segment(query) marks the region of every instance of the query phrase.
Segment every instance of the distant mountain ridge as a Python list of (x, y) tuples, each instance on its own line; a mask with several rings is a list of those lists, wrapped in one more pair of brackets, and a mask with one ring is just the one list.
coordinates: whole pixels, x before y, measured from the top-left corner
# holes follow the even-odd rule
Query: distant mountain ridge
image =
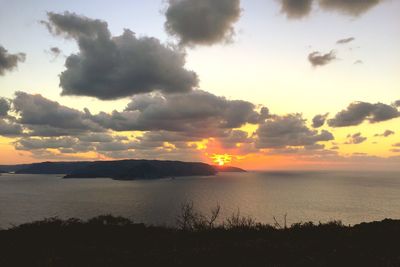
[(47, 162), (18, 165), (5, 165), (0, 167), (8, 172), (14, 172), (18, 174), (63, 174), (67, 178), (109, 178), (121, 180), (148, 179), (152, 179), (187, 176), (210, 176), (215, 175), (219, 172), (246, 172), (239, 168), (227, 166), (213, 166), (205, 163), (195, 162), (170, 161), (150, 160), (120, 160), (118, 161), (95, 161), (91, 162), (87, 161), (75, 162)]

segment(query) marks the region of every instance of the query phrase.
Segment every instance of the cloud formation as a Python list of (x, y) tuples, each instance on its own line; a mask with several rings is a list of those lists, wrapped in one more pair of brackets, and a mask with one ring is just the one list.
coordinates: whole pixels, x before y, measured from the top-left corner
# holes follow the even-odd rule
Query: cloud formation
[(329, 132), (324, 130), (320, 132), (309, 129), (306, 125), (306, 120), (302, 118), (301, 114), (291, 114), (283, 116), (276, 116), (272, 119), (268, 120), (260, 125), (256, 133), (257, 138), (256, 145), (257, 148), (274, 148), (297, 147), (307, 147), (316, 145), (320, 142), (333, 140), (334, 136)]
[(165, 14), (166, 18), (165, 27), (168, 33), (174, 36), (178, 37), (181, 45), (210, 45), (221, 42), (230, 42), (235, 32), (233, 25), (240, 17), (241, 11), (240, 4), (240, 0), (168, 0), (169, 4)]
[(313, 0), (280, 0), (281, 2), (281, 12), (285, 14), (289, 19), (297, 19), (302, 18), (306, 16), (308, 16), (312, 9), (313, 4)]
[(230, 149), (237, 148), (237, 144), (248, 144), (253, 143), (254, 140), (249, 136), (247, 132), (240, 130), (232, 130), (234, 131), (230, 131), (228, 135), (226, 137), (222, 138), (221, 139), (222, 142), (221, 143), (224, 149)]
[(319, 128), (323, 126), (324, 125), (329, 114), (328, 112), (327, 114), (321, 115), (317, 115), (313, 118), (312, 123), (312, 127), (315, 128)]
[(384, 2), (386, 0), (280, 0), (281, 4), (281, 12), (285, 14), (288, 18), (293, 19), (299, 19), (308, 16), (312, 11), (314, 3), (318, 4), (320, 8), (326, 11), (331, 11), (340, 13), (346, 15), (355, 17), (360, 16), (379, 4)]
[(31, 135), (49, 136), (72, 135), (84, 132), (95, 132), (104, 131), (104, 129), (92, 121), (87, 117), (85, 113), (61, 105), (57, 102), (49, 100), (40, 95), (33, 95), (22, 92), (16, 92), (15, 97), (13, 100), (13, 108), (19, 116), (18, 123), (22, 124), (32, 131)]
[(10, 105), (9, 101), (7, 99), (0, 97), (0, 117), (5, 117), (7, 116), (11, 106)]
[(189, 92), (198, 85), (198, 79), (195, 73), (184, 68), (185, 62), (185, 53), (171, 46), (164, 46), (157, 38), (143, 37), (137, 38), (132, 31), (125, 29), (123, 35), (112, 37), (106, 22), (92, 19), (72, 13), (66, 12), (60, 14), (48, 12), (48, 21), (42, 21), (51, 33), (75, 40), (79, 47), (79, 53), (70, 55), (66, 60), (65, 67), (68, 69), (60, 74), (60, 85), (62, 89), (62, 95), (77, 95), (94, 97), (105, 100), (117, 99), (143, 93), (158, 91), (165, 93), (176, 93)]
[(184, 132), (188, 135), (193, 136), (202, 136), (207, 137), (220, 135), (224, 129), (238, 128), (247, 123), (256, 124), (266, 119), (269, 115), (268, 109), (263, 108), (258, 112), (255, 105), (249, 102), (238, 100), (228, 100), (223, 97), (219, 97), (207, 92), (199, 90), (196, 90), (191, 93), (161, 96), (163, 95), (142, 95), (134, 97), (123, 112), (115, 111), (110, 114), (102, 112), (96, 115), (92, 115), (92, 120), (106, 128), (118, 131), (158, 131), (163, 130), (167, 131)]
[(0, 44), (0, 76), (6, 75), (5, 74), (5, 72), (14, 70), (18, 65), (20, 62), (24, 62), (26, 58), (26, 53), (9, 54), (7, 50), (2, 46)]
[(332, 61), (336, 59), (336, 54), (333, 50), (328, 53), (324, 54), (323, 54), (317, 51), (313, 52), (308, 55), (308, 59), (310, 63), (311, 63), (313, 67), (323, 66), (328, 64), (332, 62)]
[[(54, 158), (68, 158), (79, 157), (81, 153), (91, 152), (91, 156), (96, 157), (129, 158), (133, 157), (175, 159), (193, 159), (200, 160), (209, 152), (222, 151), (238, 155), (247, 155), (257, 153), (265, 153), (277, 155), (308, 157), (328, 156), (338, 153), (332, 150), (338, 148), (336, 143), (332, 143), (335, 147), (329, 150), (325, 149), (326, 142), (334, 140), (334, 135), (330, 131), (314, 129), (323, 126), (328, 114), (316, 115), (313, 120), (311, 128), (301, 114), (292, 114), (280, 116), (271, 114), (267, 108), (258, 106), (244, 100), (231, 100), (200, 90), (195, 90), (189, 93), (164, 95), (157, 93), (136, 95), (123, 111), (103, 112), (94, 115), (88, 110), (81, 111), (67, 107), (38, 95), (18, 92), (11, 101), (7, 106), (4, 110), (9, 114), (0, 118), (0, 135), (20, 138), (14, 143), (18, 150), (30, 151), (39, 158), (54, 156)], [(339, 125), (356, 125), (366, 120), (376, 122), (393, 117), (389, 111), (394, 109), (398, 113), (396, 107), (380, 103), (374, 104), (358, 102), (350, 104), (349, 108), (338, 113), (329, 123), (341, 121)], [(368, 140), (360, 133), (349, 135), (345, 144), (360, 144)], [(255, 132), (251, 132), (242, 127), (248, 124), (259, 127)], [(390, 129), (376, 136), (388, 137), (394, 134)], [(132, 136), (119, 136), (118, 132), (132, 131)]]
[(354, 41), (355, 39), (354, 37), (351, 37), (347, 38), (341, 39), (336, 42), (338, 44), (347, 44)]
[(56, 58), (62, 53), (61, 49), (57, 47), (51, 47), (50, 50), (51, 54)]
[(393, 106), (388, 105), (381, 103), (373, 104), (365, 102), (353, 102), (345, 109), (336, 114), (336, 116), (332, 119), (328, 120), (329, 126), (334, 127), (342, 127), (359, 125), (360, 124), (367, 120), (371, 123), (375, 123), (389, 120), (400, 117), (400, 112)]
[(391, 130), (387, 130), (381, 134), (375, 134), (375, 137), (388, 137), (395, 134), (395, 132)]
[(27, 137), (29, 138), (25, 138), (19, 139), (16, 143), (16, 148), (19, 150), (28, 150), (49, 149), (56, 149), (71, 148), (75, 145), (77, 144), (77, 140), (75, 138), (69, 137), (59, 137), (41, 138), (37, 138)]
[(347, 137), (348, 140), (344, 143), (347, 144), (360, 144), (366, 141), (367, 139), (367, 137), (363, 137), (361, 133), (355, 133), (357, 134), (349, 135)]
[(334, 11), (342, 13), (347, 15), (354, 16), (358, 16), (368, 11), (372, 8), (385, 1), (383, 0), (319, 0), (319, 4), (321, 8), (326, 10), (329, 11)]
[(22, 126), (19, 124), (7, 119), (1, 119), (0, 117), (0, 137), (1, 135), (6, 136), (16, 136), (21, 134), (23, 130)]

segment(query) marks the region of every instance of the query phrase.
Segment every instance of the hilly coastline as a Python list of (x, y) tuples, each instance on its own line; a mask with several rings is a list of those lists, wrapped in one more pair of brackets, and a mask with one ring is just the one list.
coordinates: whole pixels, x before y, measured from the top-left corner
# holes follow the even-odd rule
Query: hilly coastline
[(110, 178), (118, 180), (153, 179), (181, 177), (186, 176), (210, 176), (215, 175), (219, 172), (246, 172), (239, 168), (227, 166), (213, 166), (208, 164), (197, 162), (168, 161), (152, 160), (120, 160), (118, 161), (97, 161), (91, 162), (87, 161), (77, 162), (47, 162), (10, 166), (4, 166), (8, 172), (14, 172), (17, 174), (63, 174), (67, 178)]
[(214, 175), (218, 172), (211, 166), (204, 163), (194, 163), (174, 161), (137, 160), (126, 160), (124, 161), (104, 161), (94, 162), (73, 171), (65, 176), (65, 178), (111, 178), (119, 180), (146, 179), (152, 179), (187, 176), (209, 176)]

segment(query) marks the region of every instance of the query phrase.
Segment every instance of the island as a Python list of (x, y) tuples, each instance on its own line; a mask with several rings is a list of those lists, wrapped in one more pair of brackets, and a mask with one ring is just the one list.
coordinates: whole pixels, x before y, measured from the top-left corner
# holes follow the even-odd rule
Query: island
[(99, 161), (91, 163), (82, 168), (77, 169), (66, 175), (64, 178), (112, 178), (118, 180), (152, 179), (181, 177), (186, 176), (211, 176), (217, 173), (216, 169), (210, 165), (203, 163), (190, 162), (170, 161), (146, 160), (124, 160), (120, 161)]
[(168, 161), (158, 160), (132, 160), (98, 161), (59, 162), (46, 162), (9, 166), (4, 165), (0, 167), (1, 169), (5, 169), (5, 172), (9, 172), (19, 174), (47, 174), (62, 175), (66, 178), (110, 178), (118, 180), (152, 179), (199, 176), (213, 176), (220, 172), (246, 172), (245, 170), (231, 166), (217, 166), (199, 162)]
[(15, 171), (16, 174), (68, 174), (74, 172), (74, 171), (85, 167), (91, 164), (91, 162), (42, 162), (40, 163), (27, 164), (21, 168), (17, 168)]
[(90, 161), (68, 162), (46, 162), (18, 165), (6, 165), (0, 166), (1, 169), (5, 169), (5, 172), (9, 172), (19, 174), (49, 174), (64, 175), (64, 178), (110, 178), (119, 180), (153, 179), (183, 177), (188, 176), (213, 176), (220, 172), (245, 172), (245, 170), (230, 166), (215, 166), (204, 163), (198, 162), (168, 161), (158, 160), (118, 160), (114, 161)]
[(246, 170), (236, 167), (230, 166), (226, 166), (214, 165), (213, 167), (219, 172), (237, 172), (242, 173), (247, 172)]

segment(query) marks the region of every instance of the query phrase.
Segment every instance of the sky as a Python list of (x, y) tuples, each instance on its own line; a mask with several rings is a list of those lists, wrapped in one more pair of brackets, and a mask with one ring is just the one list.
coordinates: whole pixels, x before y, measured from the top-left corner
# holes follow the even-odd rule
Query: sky
[(0, 165), (43, 161), (100, 160), (135, 158), (184, 160), (233, 165), (249, 169), (361, 169), (400, 170), (400, 33), (399, 22), (400, 2), (392, 0), (343, 1), (339, 0), (206, 0), (91, 1), (28, 1), (1, 1), (0, 22)]

